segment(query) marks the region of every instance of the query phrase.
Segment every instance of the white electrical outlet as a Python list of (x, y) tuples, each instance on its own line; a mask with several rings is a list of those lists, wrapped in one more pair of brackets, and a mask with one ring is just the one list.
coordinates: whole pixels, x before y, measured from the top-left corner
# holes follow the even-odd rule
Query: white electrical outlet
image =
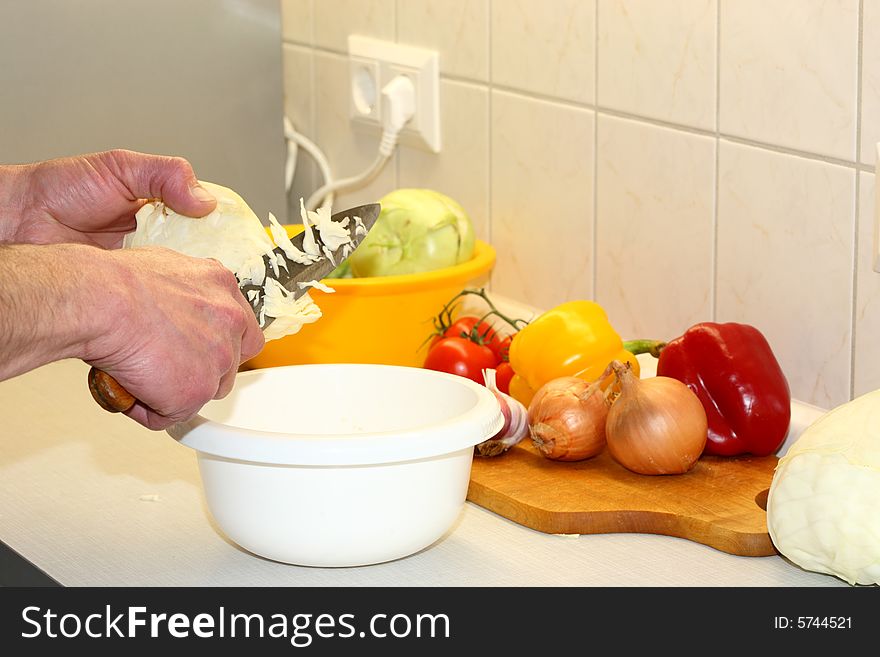
[(382, 113), (381, 92), (384, 86), (398, 75), (404, 75), (411, 80), (415, 88), (416, 108), (413, 116), (400, 133), (398, 141), (407, 145), (419, 147), (436, 153), (441, 151), (439, 92), (439, 57), (438, 52), (351, 34), (348, 38), (350, 78), (350, 117), (354, 123), (382, 132)]

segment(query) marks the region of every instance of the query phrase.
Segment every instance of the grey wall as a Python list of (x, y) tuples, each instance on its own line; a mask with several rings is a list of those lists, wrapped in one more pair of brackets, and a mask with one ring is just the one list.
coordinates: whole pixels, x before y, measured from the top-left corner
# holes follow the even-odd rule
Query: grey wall
[(284, 149), (282, 123), (281, 25), (278, 0), (0, 0), (0, 163), (19, 163), (117, 147), (187, 157), (200, 178), (231, 187), (242, 195), (264, 222), (270, 210), (284, 221), (287, 207), (283, 180)]

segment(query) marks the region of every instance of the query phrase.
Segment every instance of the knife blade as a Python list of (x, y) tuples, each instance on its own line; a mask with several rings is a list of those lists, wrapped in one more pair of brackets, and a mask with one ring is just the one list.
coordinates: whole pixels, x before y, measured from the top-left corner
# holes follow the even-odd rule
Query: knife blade
[[(380, 214), (381, 205), (373, 203), (334, 213), (329, 219), (348, 232), (351, 241), (341, 245), (334, 250), (328, 247), (319, 230), (308, 228), (290, 239), (293, 247), (301, 253), (297, 256), (302, 262), (292, 259), (281, 245), (262, 257), (267, 277), (274, 278), (296, 299), (303, 295), (311, 288), (306, 283), (321, 280), (346, 259), (357, 247), (375, 224)], [(137, 400), (109, 374), (93, 367), (89, 370), (88, 383), (92, 396), (101, 407), (110, 412), (124, 412), (131, 408)], [(251, 305), (261, 329), (265, 329), (275, 319), (262, 314), (265, 294), (263, 285), (239, 281), (239, 289)], [(307, 237), (311, 242), (306, 244)]]
[[(334, 251), (327, 247), (319, 230), (312, 229), (311, 238), (315, 246), (309, 249), (320, 254), (311, 258), (318, 258), (309, 264), (291, 260), (282, 246), (278, 246), (269, 253), (263, 255), (263, 262), (267, 276), (276, 279), (296, 300), (308, 291), (309, 287), (306, 283), (323, 279), (347, 258), (356, 248), (374, 225), (380, 213), (381, 206), (376, 203), (359, 206), (333, 214), (330, 220), (348, 232), (351, 242), (340, 246)], [(271, 317), (261, 317), (265, 294), (263, 285), (240, 282), (240, 290), (249, 302), (263, 330), (275, 320)], [(305, 230), (290, 239), (293, 246), (299, 252), (306, 253), (305, 242), (309, 230)]]

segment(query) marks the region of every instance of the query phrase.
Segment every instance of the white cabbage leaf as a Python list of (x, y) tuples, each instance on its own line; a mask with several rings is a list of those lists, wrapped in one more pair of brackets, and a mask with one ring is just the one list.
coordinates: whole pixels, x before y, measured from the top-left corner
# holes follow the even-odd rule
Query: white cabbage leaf
[(767, 509), (768, 529), (774, 544), (780, 553), (804, 569), (833, 575), (853, 584), (880, 584), (880, 389), (861, 396), (828, 412), (807, 428), (779, 461), (770, 488)]
[[(253, 284), (264, 288), (263, 306), (258, 319), (266, 341), (297, 333), (305, 324), (316, 322), (321, 316), (321, 311), (307, 293), (296, 299), (271, 276), (267, 277), (262, 255), (269, 254), (270, 265), (276, 274), (285, 261), (274, 257), (272, 251), (277, 243), (292, 262), (311, 264), (323, 258), (309, 229), (312, 247), (304, 252), (295, 247), (273, 215), (269, 215), (271, 239), (257, 216), (240, 196), (232, 190), (210, 182), (199, 181), (217, 200), (217, 208), (204, 218), (192, 218), (176, 213), (159, 200), (146, 203), (136, 214), (137, 229), (124, 237), (123, 247), (162, 246), (195, 257), (212, 257), (235, 273), (241, 285)], [(246, 297), (252, 305), (257, 302), (258, 296), (251, 290)], [(267, 317), (275, 318), (265, 327)], [(339, 241), (336, 233), (332, 232), (333, 239)], [(328, 232), (335, 231), (335, 226), (330, 226)], [(302, 223), (306, 223), (305, 209)]]

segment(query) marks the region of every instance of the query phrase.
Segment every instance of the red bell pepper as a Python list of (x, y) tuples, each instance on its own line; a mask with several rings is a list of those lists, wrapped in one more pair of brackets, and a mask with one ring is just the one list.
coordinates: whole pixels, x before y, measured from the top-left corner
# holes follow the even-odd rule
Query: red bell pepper
[(667, 343), (660, 353), (656, 374), (681, 380), (698, 396), (706, 411), (708, 422), (708, 438), (704, 453), (725, 456), (749, 453), (762, 456), (776, 452), (784, 441), (790, 424), (791, 400), (788, 383), (767, 341), (758, 329), (746, 324), (704, 322), (691, 327), (681, 336)]

